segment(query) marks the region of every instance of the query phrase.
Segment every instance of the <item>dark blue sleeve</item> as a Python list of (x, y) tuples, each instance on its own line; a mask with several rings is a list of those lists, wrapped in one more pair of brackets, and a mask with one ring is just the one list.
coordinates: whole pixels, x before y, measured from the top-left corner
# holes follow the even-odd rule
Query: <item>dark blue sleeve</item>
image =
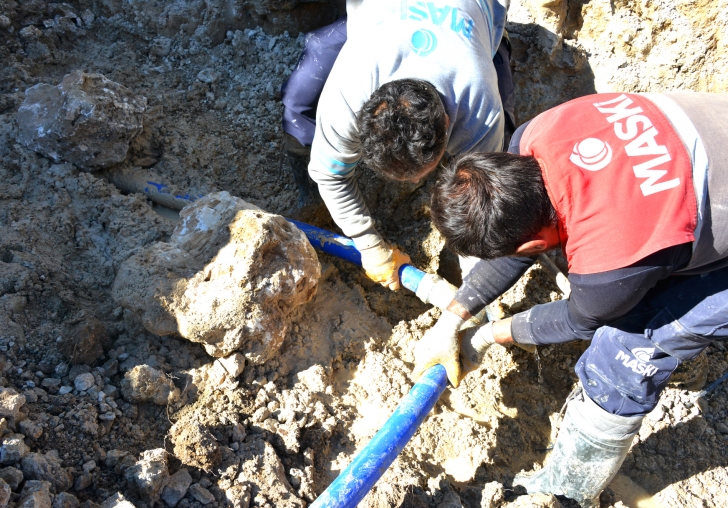
[(687, 264), (692, 252), (691, 244), (687, 243), (661, 250), (628, 267), (589, 275), (570, 274), (571, 294), (569, 299), (535, 306), (529, 310), (515, 315), (511, 325), (512, 336), (516, 342), (526, 344), (545, 344), (566, 342), (579, 339), (590, 340), (597, 328), (624, 315), (637, 305), (647, 292), (660, 281)]
[(515, 284), (518, 280), (535, 262), (535, 258), (527, 257), (504, 257), (491, 260), (481, 260), (477, 262), (471, 271), (465, 278), (462, 285), (456, 294), (454, 299), (464, 307), (472, 315), (476, 315), (486, 306)]

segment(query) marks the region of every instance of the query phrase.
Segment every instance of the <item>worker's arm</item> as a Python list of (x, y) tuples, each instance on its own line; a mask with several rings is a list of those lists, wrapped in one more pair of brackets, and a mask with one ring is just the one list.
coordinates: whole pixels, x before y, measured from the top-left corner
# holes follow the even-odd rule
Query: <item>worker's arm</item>
[(515, 284), (520, 278), (534, 263), (536, 259), (535, 257), (506, 257), (489, 260), (479, 260), (470, 272), (464, 279), (462, 285), (455, 295), (454, 300), (460, 310), (468, 314), (467, 318), (477, 314), (487, 305), (493, 301)]
[[(333, 219), (346, 235), (352, 238), (361, 255), (362, 266), (369, 278), (393, 290), (400, 289), (398, 269), (401, 265), (410, 262), (409, 257), (386, 244), (375, 228), (371, 215), (358, 188), (354, 175), (356, 166), (360, 158), (360, 142), (356, 122), (356, 114), (371, 92), (366, 88), (352, 86), (342, 75), (348, 69), (337, 60), (322, 93), (317, 112), (317, 127), (312, 145), (309, 175), (317, 183), (319, 191)], [(347, 62), (346, 46), (338, 59)]]
[(651, 288), (687, 263), (691, 255), (691, 244), (687, 243), (658, 251), (629, 267), (588, 275), (570, 274), (569, 279), (572, 290), (569, 300), (563, 300), (535, 306), (529, 310), (515, 315), (512, 319), (500, 324), (494, 332), (496, 342), (503, 343), (513, 342), (537, 345), (572, 341), (577, 339), (590, 340), (599, 327), (624, 315), (637, 305)]

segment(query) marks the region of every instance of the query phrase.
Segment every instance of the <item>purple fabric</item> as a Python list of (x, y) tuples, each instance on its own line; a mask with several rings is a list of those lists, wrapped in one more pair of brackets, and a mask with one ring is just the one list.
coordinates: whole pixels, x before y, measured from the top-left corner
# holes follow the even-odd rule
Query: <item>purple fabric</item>
[(303, 51), (295, 68), (289, 78), (282, 86), (281, 91), (284, 108), (283, 119), (283, 130), (295, 138), (304, 146), (310, 146), (313, 140), (316, 123), (316, 109), (322, 90), (337, 57), (347, 39), (346, 16), (331, 24), (319, 29), (306, 35), (306, 41)]

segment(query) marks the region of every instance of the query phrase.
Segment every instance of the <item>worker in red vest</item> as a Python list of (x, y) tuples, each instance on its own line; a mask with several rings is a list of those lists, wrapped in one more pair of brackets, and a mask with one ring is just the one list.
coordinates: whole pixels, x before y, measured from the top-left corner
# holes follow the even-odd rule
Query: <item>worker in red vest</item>
[[(586, 506), (598, 506), (598, 495), (618, 471), (644, 418), (655, 406), (673, 371), (683, 362), (693, 359), (713, 341), (728, 339), (728, 95), (683, 92), (663, 94), (599, 94), (579, 98), (545, 112), (517, 130), (508, 153), (468, 154), (453, 161), (440, 177), (431, 200), (432, 219), (454, 253), (480, 258), (442, 317), (415, 347), (415, 376), (435, 363), (444, 365), (453, 384), (479, 364), (486, 349), (493, 344), (544, 345), (583, 339), (592, 342), (575, 367), (581, 384), (569, 403), (548, 463), (536, 474), (517, 475), (514, 481), (531, 492), (548, 492), (569, 497)], [(570, 299), (541, 305), (459, 336), (460, 325), (509, 288), (533, 264), (535, 255), (560, 247), (569, 262)]]

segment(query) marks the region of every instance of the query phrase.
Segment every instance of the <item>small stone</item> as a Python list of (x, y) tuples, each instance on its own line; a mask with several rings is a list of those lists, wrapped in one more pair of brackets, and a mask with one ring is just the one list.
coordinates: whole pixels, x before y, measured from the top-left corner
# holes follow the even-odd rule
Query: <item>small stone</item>
[(66, 363), (58, 363), (55, 368), (54, 371), (57, 376), (62, 377), (66, 376), (69, 372), (69, 365)]
[(166, 56), (170, 53), (172, 40), (168, 38), (160, 36), (154, 39), (150, 48), (150, 54), (155, 56), (159, 56), (161, 57)]
[(73, 495), (69, 493), (65, 492), (61, 492), (56, 495), (53, 500), (52, 508), (79, 508), (80, 504), (79, 500)]
[(189, 488), (189, 492), (192, 497), (199, 502), (204, 505), (206, 505), (215, 502), (215, 498), (206, 488), (202, 487), (199, 483), (194, 483)]
[(73, 483), (72, 477), (63, 466), (57, 455), (50, 452), (44, 455), (37, 453), (29, 453), (21, 460), (21, 466), (24, 477), (28, 480), (37, 480), (50, 483), (52, 492), (60, 492), (68, 490)]
[(119, 371), (119, 363), (117, 359), (111, 359), (102, 365), (101, 369), (102, 369), (105, 377), (110, 378), (117, 374)]
[(81, 16), (80, 16), (86, 27), (90, 27), (93, 23), (95, 19), (95, 15), (88, 9), (87, 9), (82, 12)]
[(4, 480), (0, 479), (0, 508), (5, 508), (8, 504), (10, 500), (11, 496), (11, 488)]
[(169, 482), (162, 492), (161, 499), (168, 505), (172, 507), (176, 506), (182, 498), (184, 498), (192, 482), (192, 479), (187, 469), (183, 468), (170, 476)]
[(26, 436), (36, 440), (42, 435), (43, 431), (42, 427), (34, 422), (27, 419), (20, 422), (19, 426), (20, 432)]
[(0, 417), (6, 418), (11, 425), (14, 425), (18, 417), (18, 414), (21, 408), (26, 402), (26, 397), (20, 394), (15, 390), (11, 388), (0, 388)]
[(237, 352), (224, 358), (220, 358), (216, 361), (220, 362), (227, 372), (230, 377), (234, 379), (238, 377), (242, 373), (245, 366), (245, 357), (241, 354)]
[(11, 434), (2, 438), (2, 443), (0, 447), (0, 463), (5, 464), (13, 464), (19, 462), (24, 456), (28, 454), (29, 449), (24, 442), (24, 436), (20, 434)]
[(150, 500), (152, 503), (158, 500), (164, 487), (169, 483), (169, 474), (167, 466), (167, 452), (163, 449), (155, 449), (143, 452), (142, 457), (135, 465), (127, 469), (125, 473), (125, 477), (130, 487), (138, 493), (140, 497)]
[(85, 489), (91, 485), (93, 481), (93, 476), (88, 473), (84, 473), (76, 478), (74, 484), (74, 488), (77, 492)]
[(213, 83), (217, 81), (221, 76), (215, 71), (211, 69), (204, 69), (197, 74), (197, 79), (205, 83)]
[(77, 376), (74, 380), (74, 385), (77, 390), (81, 391), (85, 391), (94, 386), (95, 380), (94, 376), (90, 373), (85, 373)]
[(83, 464), (82, 469), (85, 473), (89, 473), (93, 471), (96, 467), (96, 463), (93, 459)]
[(102, 504), (100, 508), (136, 508), (131, 502), (126, 499), (122, 493), (117, 493), (105, 500)]
[(161, 371), (153, 368), (147, 365), (139, 365), (127, 372), (122, 380), (121, 387), (122, 394), (125, 400), (134, 403), (151, 402), (160, 405), (165, 405), (173, 403), (179, 400), (180, 392), (171, 380)]
[(222, 458), (222, 453), (218, 442), (209, 430), (195, 421), (189, 421), (182, 417), (170, 430), (168, 434), (173, 445), (173, 454), (186, 465), (196, 467), (205, 470), (210, 470), (218, 464)]
[(105, 466), (110, 468), (114, 468), (119, 462), (122, 458), (128, 455), (128, 452), (122, 450), (118, 450), (114, 449), (107, 452), (106, 457), (104, 461)]
[(26, 481), (20, 495), (20, 500), (18, 503), (18, 508), (52, 508), (50, 491), (51, 487), (50, 483), (46, 481), (28, 480), (30, 481)]
[(11, 26), (11, 22), (9, 18), (8, 17), (4, 15), (0, 15), (0, 28), (6, 29), (10, 27)]
[(7, 467), (0, 469), (0, 478), (4, 480), (11, 488), (12, 490), (16, 490), (24, 478), (22, 471), (14, 467)]
[(58, 394), (60, 395), (64, 395), (72, 392), (73, 390), (74, 389), (70, 386), (61, 386), (59, 389)]
[(242, 443), (246, 436), (245, 428), (242, 424), (238, 423), (239, 424), (234, 425), (232, 429), (232, 438), (233, 442), (238, 443)]
[(229, 504), (233, 508), (249, 508), (251, 495), (250, 485), (237, 483), (225, 491), (226, 498)]
[(38, 395), (32, 390), (28, 390), (23, 392), (23, 396), (25, 397), (26, 402), (30, 403), (34, 403), (38, 401)]
[(57, 378), (49, 377), (42, 379), (41, 386), (42, 386), (49, 389), (53, 388), (57, 388), (60, 387), (61, 383), (61, 379)]

